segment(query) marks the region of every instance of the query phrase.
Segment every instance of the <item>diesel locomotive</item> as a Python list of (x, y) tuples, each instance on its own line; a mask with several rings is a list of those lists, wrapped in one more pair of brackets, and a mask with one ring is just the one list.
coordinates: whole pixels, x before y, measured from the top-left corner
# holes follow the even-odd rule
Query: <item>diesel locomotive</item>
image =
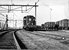
[(31, 31), (36, 30), (36, 24), (35, 17), (31, 15), (28, 15), (24, 17), (23, 20), (23, 24), (24, 24), (23, 28), (26, 30)]

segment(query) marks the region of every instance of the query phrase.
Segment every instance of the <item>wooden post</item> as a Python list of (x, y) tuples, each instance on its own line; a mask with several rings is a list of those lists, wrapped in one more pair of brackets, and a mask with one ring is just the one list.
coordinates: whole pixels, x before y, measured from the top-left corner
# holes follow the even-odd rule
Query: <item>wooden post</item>
[(36, 20), (37, 11), (36, 6), (36, 2), (35, 4), (35, 22)]
[(6, 29), (8, 29), (8, 15), (6, 15)]

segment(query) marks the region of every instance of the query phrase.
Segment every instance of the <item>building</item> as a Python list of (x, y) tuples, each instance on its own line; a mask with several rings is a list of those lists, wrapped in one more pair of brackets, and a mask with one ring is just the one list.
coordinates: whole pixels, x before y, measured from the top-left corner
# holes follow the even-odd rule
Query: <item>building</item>
[(55, 22), (45, 22), (47, 23), (43, 24), (42, 25), (43, 30), (56, 30), (55, 25), (56, 25)]
[(55, 22), (46, 22), (45, 25), (45, 27), (55, 27)]
[(68, 29), (69, 27), (69, 19), (65, 19), (58, 21), (55, 23), (59, 25), (59, 29)]

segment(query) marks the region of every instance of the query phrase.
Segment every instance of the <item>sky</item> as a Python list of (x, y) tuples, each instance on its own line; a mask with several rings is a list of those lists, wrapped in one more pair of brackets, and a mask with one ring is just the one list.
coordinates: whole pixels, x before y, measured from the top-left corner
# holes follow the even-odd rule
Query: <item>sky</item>
[[(69, 13), (69, 3), (68, 2), (69, 2), (69, 0), (39, 0), (39, 2), (37, 3), (37, 5), (40, 5), (37, 7), (37, 17), (36, 17), (37, 25), (41, 25), (41, 24), (44, 24), (46, 22), (52, 21), (55, 22), (59, 20), (66, 19), (66, 18), (69, 19), (69, 14), (68, 13)], [(14, 12), (14, 14), (11, 12), (10, 13), (3, 13), (3, 14), (8, 14), (9, 17), (8, 17), (9, 19), (13, 19), (13, 16), (14, 16), (14, 19), (17, 19), (17, 20), (23, 20), (23, 17), (27, 15), (34, 15), (35, 16), (34, 13), (35, 13), (34, 8), (31, 9), (31, 11), (29, 13)], [(25, 5), (25, 4), (35, 4), (35, 2), (37, 2), (38, 0), (2, 0), (2, 1), (0, 1), (0, 4), (11, 4), (12, 3), (12, 4), (24, 4)], [(21, 21), (19, 22), (18, 25), (19, 23), (23, 23)], [(9, 25), (11, 24), (14, 25), (12, 24), (13, 22), (10, 23), (9, 21), (10, 24)], [(20, 25), (21, 26), (24, 24)], [(2, 12), (0, 12), (1, 14)], [(2, 16), (2, 15), (1, 15)], [(2, 17), (1, 18), (2, 18)], [(19, 26), (19, 25), (18, 26)]]

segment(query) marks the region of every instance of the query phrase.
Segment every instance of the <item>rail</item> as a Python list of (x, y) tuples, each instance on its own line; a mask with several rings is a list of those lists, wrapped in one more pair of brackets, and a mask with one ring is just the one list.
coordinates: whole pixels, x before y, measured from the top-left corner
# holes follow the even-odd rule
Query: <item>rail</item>
[[(22, 43), (21, 39), (19, 39), (19, 37), (16, 35), (16, 31), (14, 32), (15, 37), (17, 41), (16, 43), (18, 42), (18, 45), (20, 45), (18, 46), (19, 48), (18, 49), (27, 49), (27, 48), (24, 43)], [(19, 46), (20, 46), (20, 47)]]
[(16, 44), (17, 48), (17, 50), (21, 50), (20, 46), (19, 45), (15, 36), (13, 32), (13, 34), (14, 40)]

